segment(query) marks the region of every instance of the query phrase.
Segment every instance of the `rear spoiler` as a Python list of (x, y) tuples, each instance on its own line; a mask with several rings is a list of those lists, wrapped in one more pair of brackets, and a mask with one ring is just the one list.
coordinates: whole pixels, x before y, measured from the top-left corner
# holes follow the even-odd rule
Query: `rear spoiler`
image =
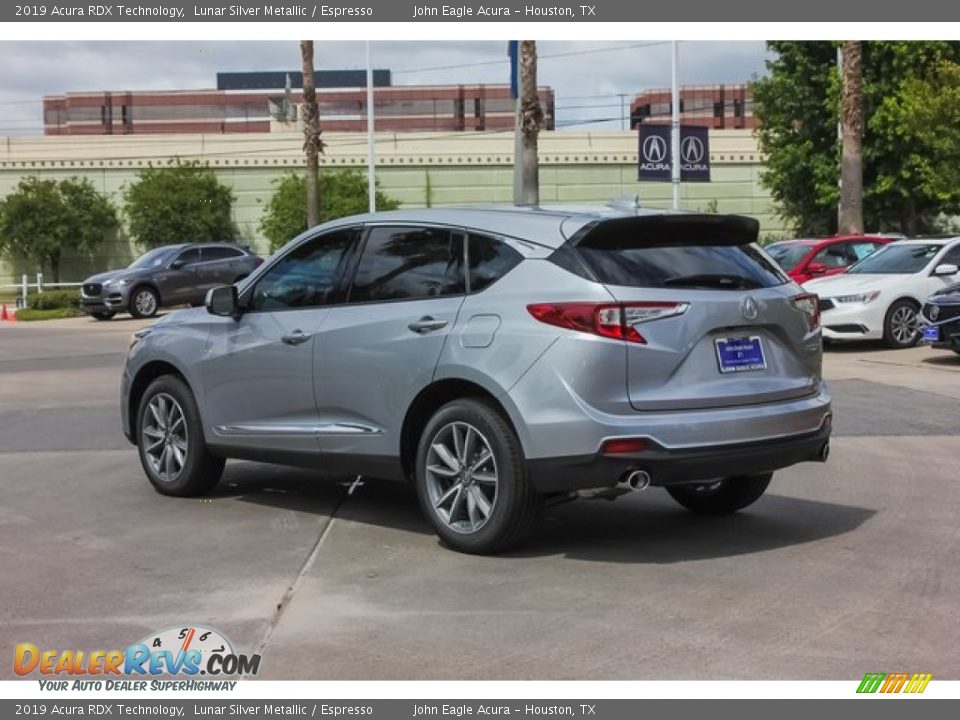
[(685, 213), (669, 214), (665, 213), (605, 219), (590, 223), (578, 230), (569, 240), (569, 244), (585, 248), (608, 249), (627, 249), (647, 246), (651, 247), (705, 245), (744, 245), (757, 242), (759, 234), (759, 222), (753, 218), (737, 215), (730, 215)]

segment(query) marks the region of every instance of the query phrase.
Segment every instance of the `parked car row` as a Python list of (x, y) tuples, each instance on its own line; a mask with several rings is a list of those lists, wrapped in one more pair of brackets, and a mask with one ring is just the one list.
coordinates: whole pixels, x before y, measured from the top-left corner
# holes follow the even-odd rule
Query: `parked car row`
[(210, 288), (234, 283), (244, 278), (264, 260), (245, 247), (229, 243), (209, 243), (204, 244), (180, 244), (154, 248), (137, 259), (127, 268), (100, 273), (86, 279), (81, 286), (81, 306), (84, 312), (99, 320), (108, 320), (120, 312), (127, 312), (138, 318), (153, 317), (160, 308), (181, 305), (201, 306)]
[(818, 296), (825, 340), (881, 339), (892, 348), (910, 348), (922, 340), (960, 353), (960, 237), (901, 239), (878, 236), (839, 236), (825, 239), (800, 239), (771, 244), (766, 251), (803, 287)]

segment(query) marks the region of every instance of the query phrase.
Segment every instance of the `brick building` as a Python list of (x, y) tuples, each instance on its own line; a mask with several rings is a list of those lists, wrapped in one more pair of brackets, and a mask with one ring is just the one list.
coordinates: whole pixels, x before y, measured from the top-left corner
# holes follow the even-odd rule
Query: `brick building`
[[(680, 101), (680, 119), (682, 124), (700, 126), (716, 129), (754, 129), (758, 123), (753, 113), (753, 99), (750, 87), (743, 84), (728, 85), (705, 85), (683, 86), (679, 89)], [(665, 124), (671, 123), (671, 89), (649, 89), (636, 97), (631, 105), (631, 129), (642, 123)]]
[[(262, 133), (291, 125), (302, 99), (302, 78), (299, 72), (254, 72), (217, 74), (217, 89), (161, 91), (126, 91), (74, 92), (44, 98), (44, 135), (96, 135), (162, 133)], [(514, 128), (514, 100), (510, 98), (510, 85), (392, 85), (390, 70), (375, 70), (374, 75), (375, 124), (377, 131), (469, 131), (508, 130)], [(315, 75), (321, 128), (331, 132), (358, 132), (366, 130), (366, 71), (318, 71)], [(547, 130), (554, 129), (554, 94), (552, 88), (540, 88)]]

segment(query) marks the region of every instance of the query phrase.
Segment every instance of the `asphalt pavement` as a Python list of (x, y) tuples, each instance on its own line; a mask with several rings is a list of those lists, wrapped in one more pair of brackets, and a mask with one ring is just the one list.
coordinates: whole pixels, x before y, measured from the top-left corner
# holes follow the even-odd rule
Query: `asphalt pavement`
[[(302, 470), (232, 461), (210, 499), (168, 499), (153, 492), (119, 426), (119, 377), (129, 336), (143, 321), (85, 319), (0, 325), (0, 578), (0, 653), (23, 641), (61, 650), (122, 648), (156, 630), (184, 623), (208, 624), (224, 632), (242, 652), (262, 652), (262, 678), (279, 679), (858, 679), (867, 671), (925, 671), (940, 679), (960, 679), (960, 573), (956, 572), (960, 535), (960, 356), (924, 348), (890, 352), (877, 345), (845, 346), (828, 351), (824, 363), (835, 401), (835, 436), (828, 464), (804, 464), (779, 472), (765, 498), (737, 516), (717, 519), (692, 516), (655, 488), (614, 501), (583, 500), (549, 509), (528, 544), (498, 558), (461, 556), (439, 545), (406, 487), (369, 481), (347, 494), (348, 480)], [(0, 662), (0, 679), (12, 676), (11, 662)]]

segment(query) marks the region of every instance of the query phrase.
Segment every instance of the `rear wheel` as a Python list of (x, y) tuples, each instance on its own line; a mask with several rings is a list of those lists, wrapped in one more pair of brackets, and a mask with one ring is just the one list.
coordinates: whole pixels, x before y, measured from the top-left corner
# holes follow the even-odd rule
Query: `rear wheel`
[(898, 349), (912, 347), (919, 341), (921, 334), (919, 323), (919, 307), (912, 301), (903, 299), (894, 302), (888, 310), (884, 322), (884, 342), (890, 347)]
[(210, 454), (204, 441), (199, 412), (193, 394), (184, 381), (172, 375), (166, 375), (154, 380), (147, 389), (141, 399), (137, 415), (137, 444), (142, 465), (149, 480), (156, 490), (162, 494), (185, 497), (201, 495), (213, 488), (219, 480), (226, 460)]
[(764, 493), (772, 479), (773, 473), (766, 473), (761, 475), (729, 477), (699, 484), (687, 484), (667, 486), (667, 490), (673, 499), (686, 508), (699, 514), (716, 515), (731, 514), (756, 502)]
[(461, 552), (483, 554), (503, 551), (520, 542), (534, 526), (541, 501), (527, 474), (523, 452), (516, 434), (495, 407), (481, 400), (463, 399), (449, 403), (438, 410), (426, 425), (419, 442), (415, 474), (416, 488), (422, 509), (444, 543)]

